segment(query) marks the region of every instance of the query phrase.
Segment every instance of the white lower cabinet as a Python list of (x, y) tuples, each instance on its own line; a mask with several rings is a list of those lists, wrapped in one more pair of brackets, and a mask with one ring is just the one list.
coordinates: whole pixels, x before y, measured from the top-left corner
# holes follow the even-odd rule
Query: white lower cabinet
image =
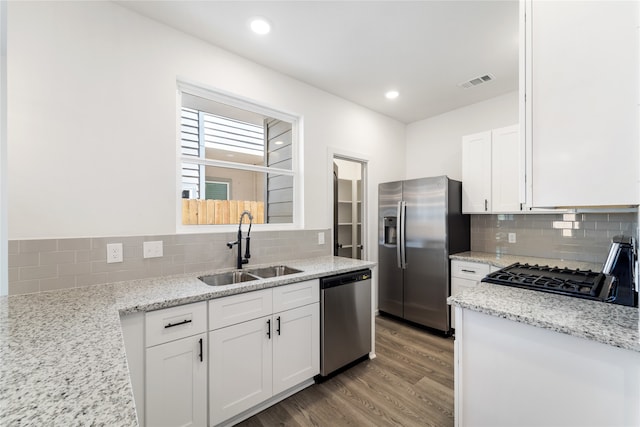
[[(477, 286), (484, 277), (491, 272), (499, 269), (484, 263), (456, 260), (451, 260), (451, 295), (454, 296), (463, 291)], [(453, 309), (451, 309), (451, 327), (455, 329), (455, 317), (453, 314)]]
[(232, 425), (312, 384), (314, 376), (319, 373), (320, 343), (319, 279), (307, 281), (148, 312), (120, 316), (140, 425), (154, 427)]
[(207, 381), (206, 334), (202, 334), (186, 338), (148, 348), (146, 352), (146, 425), (151, 426), (206, 426), (207, 404)]
[[(319, 373), (319, 286), (318, 279), (275, 288), (213, 300), (209, 301), (209, 314), (210, 324), (209, 343), (210, 366), (209, 373), (209, 425), (214, 426), (226, 422), (272, 399), (276, 401), (282, 394), (311, 379)], [(234, 307), (234, 313), (245, 313), (244, 316), (234, 316), (235, 324), (229, 325), (229, 316), (219, 316), (214, 313)], [(273, 308), (269, 315), (255, 318), (258, 314), (264, 314), (265, 301), (269, 301)]]
[(312, 304), (209, 332), (210, 376), (210, 397), (211, 425), (216, 425), (245, 411), (315, 376), (319, 371), (319, 303)]
[(145, 353), (145, 421), (147, 426), (159, 427), (188, 426), (207, 426), (207, 370), (206, 301), (149, 312), (145, 316), (145, 334), (147, 347)]
[(459, 321), (454, 344), (454, 366), (455, 426), (640, 426), (640, 353), (557, 332), (456, 306), (455, 311)]
[(276, 395), (314, 376), (319, 373), (319, 360), (320, 356), (319, 343), (319, 303), (315, 303), (273, 315), (276, 327), (273, 342), (273, 394)]
[(267, 336), (270, 326), (271, 316), (260, 318), (209, 332), (209, 351), (211, 364), (210, 371), (210, 396), (209, 401), (211, 413), (211, 425), (215, 425), (244, 411), (271, 397), (272, 393), (272, 340)]

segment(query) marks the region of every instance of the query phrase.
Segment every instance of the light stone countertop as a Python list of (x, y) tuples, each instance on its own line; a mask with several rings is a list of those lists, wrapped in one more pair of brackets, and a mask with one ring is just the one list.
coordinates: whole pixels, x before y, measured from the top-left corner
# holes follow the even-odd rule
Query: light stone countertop
[(600, 271), (602, 270), (602, 264), (586, 262), (584, 261), (564, 260), (549, 258), (543, 258), (526, 256), (469, 251), (450, 255), (449, 259), (485, 263), (499, 268), (503, 268), (517, 262), (523, 263), (527, 263), (531, 265), (546, 265), (554, 267), (565, 267), (573, 269)]
[[(466, 290), (455, 296), (448, 299), (449, 304), (471, 310), (566, 334), (591, 340), (623, 349), (640, 352), (640, 310), (636, 308), (519, 288), (486, 283), (482, 283), (476, 287)], [(601, 271), (601, 265), (581, 262), (515, 256), (511, 255), (498, 257), (494, 254), (478, 252), (466, 252), (452, 255), (451, 259), (488, 263), (497, 267), (504, 267), (516, 262), (586, 269)]]
[(196, 276), (214, 273), (209, 272), (131, 281), (23, 295), (0, 297), (0, 426), (58, 425), (71, 426), (138, 426), (120, 323), (120, 314), (153, 310), (312, 279), (375, 266), (374, 262), (363, 261), (328, 256), (311, 259), (290, 261), (283, 263), (304, 272), (296, 274), (226, 286), (211, 287), (198, 280)]

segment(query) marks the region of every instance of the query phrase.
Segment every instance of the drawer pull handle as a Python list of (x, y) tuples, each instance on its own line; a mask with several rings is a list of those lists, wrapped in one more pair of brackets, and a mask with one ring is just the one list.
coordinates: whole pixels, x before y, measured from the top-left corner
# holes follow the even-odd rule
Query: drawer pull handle
[(186, 319), (188, 320), (184, 320), (184, 321), (172, 324), (170, 323), (164, 326), (164, 328), (169, 328), (185, 324), (190, 323), (193, 321), (190, 319)]
[(277, 332), (280, 337), (281, 334), (281, 318), (279, 315), (277, 318)]
[(461, 271), (467, 273), (471, 273), (475, 274), (476, 272), (476, 271), (464, 269), (461, 269)]
[(199, 340), (199, 357), (201, 362), (203, 362), (203, 340), (201, 337)]
[(267, 336), (269, 340), (271, 337), (271, 321), (269, 318), (267, 321)]

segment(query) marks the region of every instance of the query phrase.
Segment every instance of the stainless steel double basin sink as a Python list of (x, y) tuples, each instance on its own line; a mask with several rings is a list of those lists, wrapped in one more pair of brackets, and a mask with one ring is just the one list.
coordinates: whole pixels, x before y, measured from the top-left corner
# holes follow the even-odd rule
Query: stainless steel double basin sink
[(209, 286), (223, 286), (242, 283), (255, 280), (264, 279), (292, 274), (301, 272), (302, 271), (283, 265), (278, 265), (251, 269), (239, 270), (216, 274), (203, 276), (197, 278)]

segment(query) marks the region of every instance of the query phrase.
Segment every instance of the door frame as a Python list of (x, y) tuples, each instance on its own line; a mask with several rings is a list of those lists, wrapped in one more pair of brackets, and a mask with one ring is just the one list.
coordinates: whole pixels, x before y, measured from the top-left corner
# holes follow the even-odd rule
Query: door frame
[(369, 243), (369, 208), (368, 165), (370, 160), (366, 154), (343, 150), (338, 147), (328, 147), (328, 159), (327, 163), (328, 177), (327, 207), (330, 207), (331, 249), (332, 255), (335, 243), (334, 238), (334, 230), (333, 205), (334, 201), (333, 178), (333, 160), (337, 159), (360, 163), (362, 175), (361, 176), (362, 182), (361, 223), (362, 253), (362, 260), (368, 260), (370, 252)]

